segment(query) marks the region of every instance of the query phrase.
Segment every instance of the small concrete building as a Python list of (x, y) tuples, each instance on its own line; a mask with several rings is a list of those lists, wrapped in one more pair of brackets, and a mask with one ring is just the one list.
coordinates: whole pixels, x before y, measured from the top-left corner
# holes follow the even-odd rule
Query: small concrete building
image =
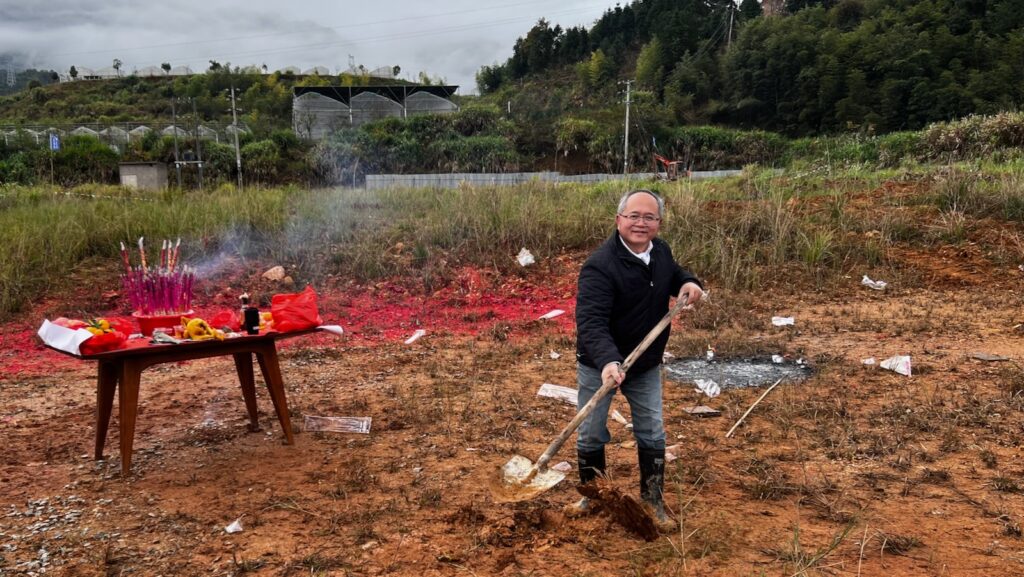
[(139, 190), (153, 190), (158, 191), (167, 188), (168, 178), (168, 169), (166, 164), (161, 162), (123, 162), (119, 164), (120, 184), (124, 187)]

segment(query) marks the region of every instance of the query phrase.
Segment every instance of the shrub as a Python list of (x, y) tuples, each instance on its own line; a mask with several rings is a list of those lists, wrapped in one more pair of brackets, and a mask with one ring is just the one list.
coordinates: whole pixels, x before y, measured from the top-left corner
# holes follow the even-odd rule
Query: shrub
[(276, 144), (271, 140), (262, 140), (248, 143), (240, 149), (243, 165), (243, 176), (257, 183), (264, 183), (271, 182), (278, 173), (278, 165), (281, 158)]
[(879, 163), (886, 167), (894, 167), (906, 160), (915, 160), (921, 155), (922, 137), (920, 132), (896, 132), (879, 137), (878, 149)]

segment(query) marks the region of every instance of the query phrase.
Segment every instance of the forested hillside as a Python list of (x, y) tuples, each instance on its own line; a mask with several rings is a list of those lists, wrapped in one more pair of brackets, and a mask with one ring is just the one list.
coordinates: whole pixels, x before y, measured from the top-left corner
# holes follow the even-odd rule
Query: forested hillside
[(730, 0), (639, 0), (610, 10), (589, 29), (553, 27), (543, 19), (515, 43), (512, 56), (504, 63), (482, 67), (477, 78), (481, 92), (502, 101), (543, 78), (547, 86), (552, 78), (560, 78), (567, 99), (585, 110), (601, 109), (618, 96), (617, 80), (634, 78), (647, 99), (678, 124), (719, 124), (733, 127), (763, 129), (798, 136), (856, 130), (883, 132), (920, 129), (932, 122), (949, 120), (975, 113), (988, 114), (1019, 108), (1024, 99), (1024, 0), (789, 0), (778, 15), (765, 15), (756, 0), (744, 0), (736, 9)]

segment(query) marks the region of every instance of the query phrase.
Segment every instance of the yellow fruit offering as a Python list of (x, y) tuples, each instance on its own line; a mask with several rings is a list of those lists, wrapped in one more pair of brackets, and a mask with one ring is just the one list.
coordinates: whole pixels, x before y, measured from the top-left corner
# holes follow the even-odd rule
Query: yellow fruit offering
[(97, 319), (92, 319), (87, 322), (86, 330), (95, 335), (99, 335), (112, 332), (111, 324), (105, 319), (99, 318)]

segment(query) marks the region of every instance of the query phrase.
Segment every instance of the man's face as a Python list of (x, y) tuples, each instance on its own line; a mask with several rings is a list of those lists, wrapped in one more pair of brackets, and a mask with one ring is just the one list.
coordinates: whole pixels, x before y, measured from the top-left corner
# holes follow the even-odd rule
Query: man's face
[[(646, 193), (636, 193), (629, 197), (621, 214), (616, 216), (616, 222), (618, 233), (633, 252), (643, 252), (648, 246), (651, 240), (657, 236), (660, 224), (660, 216), (658, 212), (658, 204), (654, 197)], [(634, 221), (628, 217), (638, 217)]]

